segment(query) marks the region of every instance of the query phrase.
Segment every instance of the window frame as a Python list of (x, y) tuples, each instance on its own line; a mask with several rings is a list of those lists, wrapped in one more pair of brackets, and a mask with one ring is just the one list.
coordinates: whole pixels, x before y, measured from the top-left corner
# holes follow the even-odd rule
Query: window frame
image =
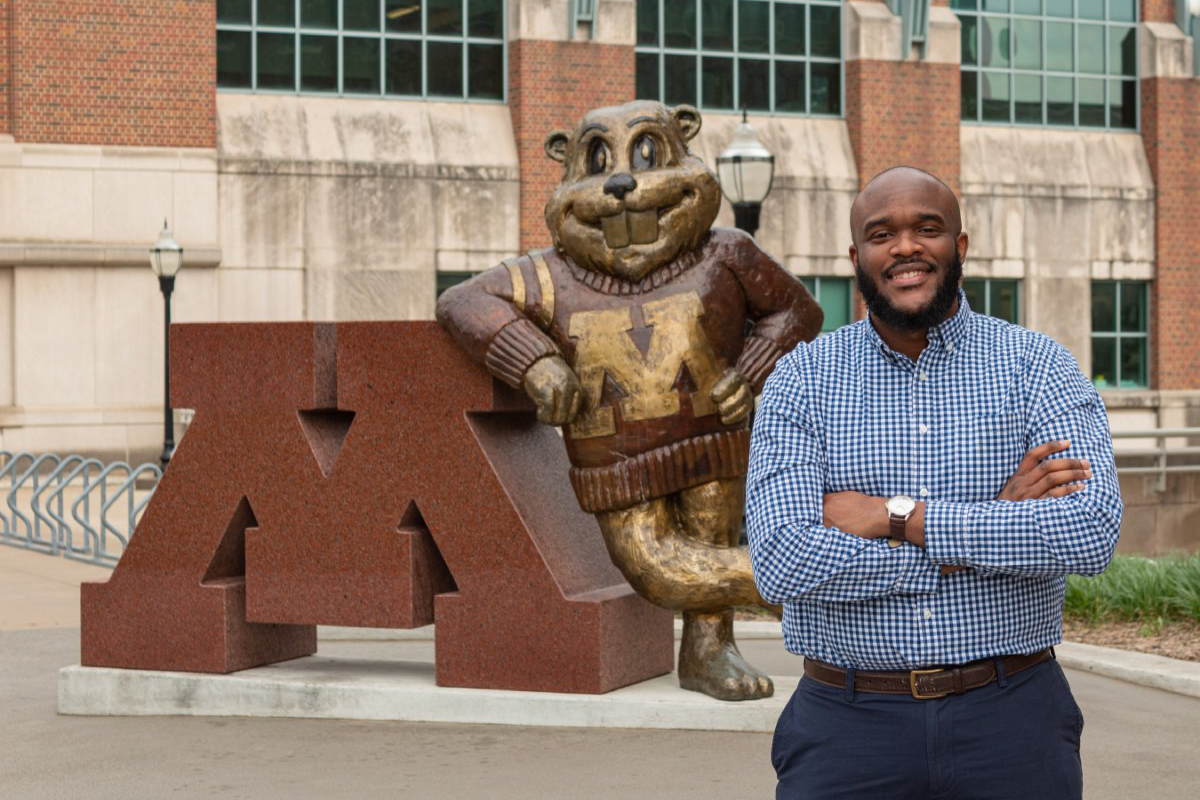
[[(1132, 391), (1148, 389), (1150, 385), (1150, 307), (1151, 282), (1142, 280), (1092, 280), (1089, 287), (1090, 293), (1097, 284), (1113, 285), (1115, 289), (1113, 306), (1114, 322), (1114, 331), (1090, 331), (1089, 342), (1091, 349), (1090, 381), (1099, 389)], [(1121, 298), (1122, 286), (1135, 285), (1142, 289), (1141, 306), (1141, 317), (1145, 322), (1145, 329), (1140, 331), (1126, 332), (1121, 329)], [(1122, 385), (1121, 362), (1122, 344), (1124, 340), (1140, 340), (1144, 343), (1143, 356), (1143, 371), (1142, 382), (1135, 385)], [(1095, 372), (1096, 368), (1094, 351), (1096, 339), (1108, 339), (1115, 342), (1115, 365), (1114, 380), (1101, 386), (1095, 383)], [(1089, 310), (1093, 309), (1093, 303), (1089, 301)]]
[(449, 289), (466, 281), (480, 274), (480, 271), (458, 270), (435, 270), (435, 301), (443, 293)]
[[(1105, 16), (1099, 20), (1083, 18), (1079, 14), (1079, 0), (1073, 0), (1073, 15), (1068, 17), (1051, 16), (1046, 13), (1046, 0), (1042, 0), (1042, 12), (1036, 15), (1023, 13), (986, 11), (982, 8), (987, 0), (974, 0), (975, 9), (958, 8), (955, 0), (951, 0), (951, 9), (962, 23), (963, 15), (976, 19), (975, 34), (978, 42), (982, 42), (983, 28), (982, 21), (987, 18), (1008, 20), (1010, 32), (1013, 22), (1019, 20), (1037, 21), (1041, 27), (1041, 68), (1035, 70), (1014, 67), (988, 68), (981, 64), (967, 65), (960, 60), (960, 76), (965, 87), (968, 74), (975, 80), (976, 116), (972, 120), (962, 116), (962, 93), (959, 99), (959, 118), (962, 125), (1003, 126), (1059, 130), (1128, 133), (1141, 133), (1141, 101), (1140, 48), (1138, 44), (1138, 32), (1142, 16), (1142, 0), (1134, 0), (1134, 21), (1111, 20), (1110, 0), (1104, 0)], [(987, 72), (1006, 74), (1009, 80), (1009, 119), (1005, 121), (983, 119), (983, 75)], [(1068, 71), (1051, 71), (1046, 67), (1048, 46), (1045, 27), (1048, 22), (1069, 23), (1072, 27), (1072, 69)], [(1099, 73), (1084, 73), (1079, 70), (1079, 25), (1098, 25), (1103, 27), (1105, 34), (1103, 49), (1104, 69)], [(1041, 83), (1041, 122), (1017, 121), (1016, 114), (1015, 76), (1038, 76)], [(1104, 108), (1105, 122), (1104, 126), (1084, 125), (1080, 123), (1079, 79), (1102, 81), (1104, 88)], [(1047, 78), (1071, 78), (1073, 124), (1048, 122)], [(1132, 76), (1109, 73), (1109, 32), (1113, 28), (1130, 28), (1134, 37)], [(1133, 109), (1134, 127), (1112, 125), (1112, 107), (1109, 98), (1109, 87), (1113, 82), (1134, 84)]]
[[(746, 109), (749, 113), (824, 119), (844, 119), (846, 106), (846, 80), (845, 3), (840, 0), (732, 0), (731, 50), (716, 50), (704, 48), (702, 24), (704, 0), (696, 0), (695, 48), (667, 47), (664, 43), (666, 7), (669, 0), (653, 0), (658, 6), (657, 43), (650, 46), (635, 42), (635, 56), (652, 55), (657, 56), (657, 96), (650, 98), (665, 103), (666, 72), (664, 68), (666, 56), (693, 56), (696, 61), (695, 106), (702, 111), (713, 113), (739, 113), (742, 109), (740, 98), (740, 60), (755, 60), (768, 64), (769, 109)], [(776, 64), (781, 62), (806, 64), (804, 95), (806, 109), (811, 109), (812, 78), (810, 64), (838, 64), (838, 113), (822, 113), (776, 110)], [(778, 5), (805, 6), (805, 56), (776, 55), (774, 8)], [(767, 6), (769, 48), (766, 53), (740, 52), (738, 8), (743, 1)], [(707, 58), (728, 58), (733, 62), (732, 83), (732, 103), (730, 107), (710, 107), (703, 104), (704, 83), (703, 60)], [(812, 36), (811, 13), (807, 10), (813, 6), (836, 8), (838, 15), (838, 38), (840, 55), (836, 58), (811, 55)], [(635, 66), (635, 95), (637, 91), (637, 79)]]
[[(796, 276), (820, 306), (821, 286), (823, 281), (835, 281), (845, 284), (847, 289), (845, 314), (846, 322), (834, 328), (826, 329), (822, 322), (822, 329), (818, 335), (823, 335), (855, 322), (855, 288), (853, 279), (848, 277), (835, 275), (806, 275)], [(821, 310), (825, 310), (823, 305)]]
[[(251, 87), (215, 86), (218, 92), (316, 97), (507, 104), (508, 100), (509, 77), (508, 62), (509, 49), (508, 0), (500, 0), (500, 16), (501, 28), (499, 38), (471, 36), (469, 32), (469, 0), (461, 0), (463, 27), (462, 35), (390, 32), (386, 30), (386, 0), (378, 0), (380, 8), (379, 29), (375, 31), (345, 30), (344, 1), (337, 0), (338, 22), (336, 28), (316, 28), (303, 26), (301, 15), (302, 0), (293, 0), (295, 25), (290, 26), (258, 25), (259, 0), (249, 0), (251, 11), (250, 23), (215, 22), (215, 30), (217, 37), (223, 31), (249, 34)], [(292, 34), (294, 39), (294, 89), (258, 88), (258, 33), (277, 34)], [(306, 90), (301, 88), (301, 36), (337, 38), (337, 91)], [(376, 40), (380, 46), (379, 69), (379, 92), (371, 93), (345, 90), (345, 42), (347, 38)], [(421, 94), (393, 94), (387, 92), (387, 41), (418, 41), (421, 46)], [(430, 42), (454, 43), (462, 45), (462, 95), (431, 95), (429, 91), (428, 46)], [(469, 96), (470, 70), (469, 52), (471, 45), (501, 45), (501, 96), (497, 98), (482, 98)], [(427, 30), (429, 3), (421, 2), (421, 31)]]
[[(963, 287), (965, 293), (967, 283), (983, 283), (984, 297), (983, 308), (971, 307), (972, 311), (997, 318), (1013, 324), (1024, 325), (1024, 306), (1023, 297), (1024, 283), (1022, 279), (1016, 278), (1002, 278), (983, 277), (979, 278), (964, 278)], [(1012, 284), (1015, 290), (1014, 295), (1016, 320), (1009, 320), (992, 313), (992, 290), (995, 283)]]

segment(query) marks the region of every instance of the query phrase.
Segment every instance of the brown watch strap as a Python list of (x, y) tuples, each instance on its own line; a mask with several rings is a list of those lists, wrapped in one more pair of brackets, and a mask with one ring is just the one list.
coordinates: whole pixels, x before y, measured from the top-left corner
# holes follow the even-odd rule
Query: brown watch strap
[(890, 538), (900, 541), (907, 541), (906, 530), (907, 517), (897, 515), (893, 514), (889, 514), (889, 532)]

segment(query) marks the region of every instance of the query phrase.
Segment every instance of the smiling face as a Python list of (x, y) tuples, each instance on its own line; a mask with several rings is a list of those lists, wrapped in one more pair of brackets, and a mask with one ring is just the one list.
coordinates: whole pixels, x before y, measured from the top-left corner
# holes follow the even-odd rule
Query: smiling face
[(546, 140), (546, 153), (564, 164), (564, 179), (547, 204), (545, 216), (555, 244), (582, 266), (635, 282), (697, 246), (714, 221), (719, 208), (720, 191), (715, 178), (699, 159), (690, 155), (686, 143), (700, 131), (700, 114), (688, 105), (669, 109), (656, 102), (638, 101), (618, 107), (594, 109), (586, 114), (573, 133), (553, 132)]
[(860, 289), (874, 319), (897, 331), (908, 332), (924, 330), (948, 318), (954, 312), (968, 241), (962, 230), (958, 203), (952, 191), (931, 175), (911, 168), (897, 168), (881, 174), (868, 184), (856, 199), (850, 215), (854, 244), (849, 250)]

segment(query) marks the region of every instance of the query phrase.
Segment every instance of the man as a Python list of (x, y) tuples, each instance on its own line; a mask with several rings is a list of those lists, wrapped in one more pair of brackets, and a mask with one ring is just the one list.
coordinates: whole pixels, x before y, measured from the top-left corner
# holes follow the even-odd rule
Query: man
[(852, 205), (850, 255), (870, 317), (799, 347), (780, 361), (766, 385), (754, 427), (747, 491), (748, 531), (756, 582), (765, 600), (784, 604), (784, 638), (789, 650), (804, 657), (805, 676), (779, 720), (771, 754), (779, 778), (777, 798), (1081, 798), (1079, 742), (1083, 719), (1050, 648), (1061, 640), (1062, 601), (1067, 573), (1096, 574), (1105, 569), (1115, 546), (1122, 511), (1104, 405), (1067, 350), (1047, 337), (971, 311), (958, 285), (968, 246), (955, 196), (939, 179), (913, 168), (894, 168), (872, 179)]

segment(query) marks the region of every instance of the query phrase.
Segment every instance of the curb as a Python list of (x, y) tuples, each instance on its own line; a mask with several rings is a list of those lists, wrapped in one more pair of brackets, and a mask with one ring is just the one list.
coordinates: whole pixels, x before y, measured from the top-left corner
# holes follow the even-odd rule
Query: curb
[(1200, 663), (1154, 655), (1080, 643), (1067, 642), (1055, 647), (1059, 663), (1065, 667), (1187, 696), (1200, 698)]
[[(1055, 647), (1058, 662), (1064, 667), (1200, 699), (1200, 663), (1076, 642), (1065, 642)], [(318, 639), (330, 641), (433, 641), (434, 625), (410, 630), (318, 626)], [(782, 639), (781, 623), (773, 621), (736, 621), (735, 634), (740, 641)], [(680, 636), (682, 624), (678, 618), (675, 622), (676, 639)]]

